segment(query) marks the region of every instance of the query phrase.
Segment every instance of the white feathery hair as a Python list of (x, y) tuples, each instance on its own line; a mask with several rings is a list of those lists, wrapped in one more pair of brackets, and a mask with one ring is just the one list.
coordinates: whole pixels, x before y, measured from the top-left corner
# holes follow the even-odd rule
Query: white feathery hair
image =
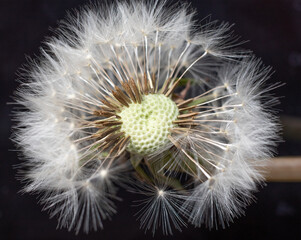
[(140, 222), (140, 226), (146, 230), (144, 231), (151, 230), (154, 235), (158, 228), (162, 228), (163, 235), (172, 235), (173, 227), (181, 232), (181, 227), (186, 227), (187, 225), (184, 218), (188, 213), (186, 209), (182, 207), (183, 202), (187, 197), (187, 196), (179, 194), (174, 190), (169, 188), (168, 184), (168, 180), (164, 182), (157, 179), (153, 184), (139, 183), (140, 184), (134, 183), (133, 186), (135, 187), (130, 188), (130, 191), (143, 196), (143, 200), (136, 200), (134, 207), (142, 207), (137, 213), (138, 219)]
[[(131, 78), (141, 94), (143, 76), (148, 82), (150, 90), (170, 96), (180, 80), (188, 79), (193, 86), (187, 91), (194, 96), (188, 101), (175, 101), (183, 118), (177, 120), (174, 128), (170, 130), (168, 143), (153, 154), (143, 157), (146, 165), (154, 159), (159, 166), (154, 173), (164, 173), (165, 182), (156, 178), (148, 186), (146, 181), (135, 180), (141, 185), (138, 192), (148, 196), (140, 215), (141, 226), (154, 232), (161, 225), (165, 234), (171, 234), (173, 225), (177, 230), (186, 225), (183, 219), (187, 218), (192, 224), (199, 227), (203, 223), (211, 228), (220, 224), (224, 227), (236, 216), (241, 214), (252, 198), (252, 193), (263, 179), (261, 169), (272, 155), (277, 137), (277, 122), (271, 108), (277, 100), (268, 93), (274, 87), (262, 88), (271, 70), (262, 66), (261, 62), (237, 47), (239, 43), (231, 32), (229, 23), (203, 22), (199, 24), (193, 20), (194, 12), (184, 4), (167, 8), (165, 2), (154, 1), (142, 2), (116, 2), (110, 6), (88, 6), (69, 16), (56, 31), (57, 36), (48, 39), (39, 59), (31, 61), (22, 83), (16, 94), (16, 103), (24, 108), (15, 112), (16, 125), (13, 139), (21, 149), (27, 162), (23, 163), (24, 177), (27, 182), (24, 191), (43, 193), (42, 202), (46, 209), (52, 211), (51, 216), (58, 216), (60, 225), (78, 231), (82, 228), (86, 231), (103, 227), (102, 221), (117, 212), (113, 200), (118, 199), (116, 192), (125, 173), (131, 170), (127, 148), (128, 138), (122, 138), (119, 133), (111, 134), (116, 128), (106, 128), (106, 132), (99, 133), (95, 112), (104, 105), (107, 114), (116, 114), (108, 108), (121, 101), (113, 90), (122, 89), (124, 83)], [(104, 119), (118, 126), (118, 122), (111, 122), (109, 117)], [(107, 140), (116, 137), (118, 143)], [(99, 150), (109, 147), (110, 152)], [(117, 148), (118, 154), (111, 156)], [(131, 98), (137, 100), (139, 94)], [(154, 87), (150, 79), (154, 79)]]

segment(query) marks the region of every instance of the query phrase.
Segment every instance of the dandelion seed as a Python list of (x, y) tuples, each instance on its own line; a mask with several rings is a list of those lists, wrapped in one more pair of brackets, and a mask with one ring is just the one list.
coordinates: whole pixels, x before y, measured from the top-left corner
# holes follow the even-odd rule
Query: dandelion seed
[(138, 205), (143, 205), (138, 215), (142, 227), (155, 233), (160, 226), (164, 234), (171, 234), (174, 228), (179, 230), (187, 225), (186, 220), (198, 227), (204, 224), (210, 227), (225, 226), (237, 216), (241, 214), (252, 198), (251, 194), (262, 179), (258, 166), (263, 166), (272, 153), (277, 139), (277, 123), (270, 107), (277, 101), (268, 93), (275, 85), (265, 89), (261, 87), (270, 74), (270, 69), (265, 67), (247, 52), (237, 48), (239, 43), (231, 34), (229, 24), (215, 22), (199, 24), (199, 29), (193, 19), (194, 13), (186, 6), (167, 8), (157, 0), (146, 3), (134, 2), (88, 8), (70, 17), (57, 31), (59, 36), (48, 40), (39, 62), (31, 61), (27, 76), (15, 97), (17, 104), (24, 106), (26, 110), (18, 110), (15, 114), (16, 122), (14, 140), (23, 152), (26, 184), (24, 191), (43, 193), (42, 202), (47, 210), (52, 210), (51, 216), (58, 216), (60, 225), (79, 232), (82, 228), (85, 232), (103, 227), (102, 221), (116, 213), (114, 201), (119, 199), (117, 195), (117, 187), (128, 188), (134, 182), (135, 192), (146, 197)]
[(160, 189), (158, 192), (158, 197), (163, 197), (164, 195), (164, 191)]

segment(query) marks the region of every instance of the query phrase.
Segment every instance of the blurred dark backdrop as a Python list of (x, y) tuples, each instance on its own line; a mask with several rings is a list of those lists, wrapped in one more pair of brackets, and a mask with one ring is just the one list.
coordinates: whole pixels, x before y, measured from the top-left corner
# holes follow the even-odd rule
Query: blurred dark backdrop
[[(149, 231), (145, 236), (143, 230), (139, 230), (139, 224), (133, 215), (136, 211), (129, 206), (135, 197), (125, 192), (119, 193), (125, 200), (118, 204), (118, 214), (113, 217), (112, 221), (106, 221), (103, 230), (86, 235), (82, 233), (75, 237), (74, 233), (66, 230), (56, 230), (57, 219), (50, 220), (46, 212), (41, 212), (42, 207), (37, 204), (36, 196), (24, 195), (17, 192), (22, 188), (20, 182), (15, 178), (16, 172), (13, 166), (20, 162), (12, 144), (9, 140), (11, 124), (10, 118), (11, 106), (6, 103), (12, 101), (10, 97), (18, 85), (16, 81), (16, 72), (26, 60), (26, 55), (33, 56), (39, 53), (39, 47), (46, 36), (52, 36), (49, 27), (56, 28), (58, 20), (65, 16), (66, 10), (73, 8), (88, 2), (84, 0), (0, 0), (0, 79), (2, 84), (0, 89), (1, 107), (0, 130), (1, 140), (0, 185), (0, 239), (124, 239), (169, 239), (173, 237), (164, 237), (157, 233), (154, 238)], [(275, 90), (277, 96), (284, 96), (278, 108), (288, 129), (291, 125), (291, 119), (296, 125), (300, 124), (301, 110), (301, 0), (207, 0), (199, 1), (195, 0), (190, 3), (198, 11), (198, 18), (202, 19), (209, 15), (214, 19), (235, 23), (234, 29), (236, 34), (241, 36), (245, 40), (251, 40), (243, 46), (252, 50), (256, 55), (261, 58), (266, 65), (271, 65), (275, 71), (269, 83), (274, 83), (280, 81), (287, 85)], [(190, 226), (182, 232), (174, 232), (174, 239), (279, 239), (301, 239), (301, 183), (269, 183), (256, 194), (257, 201), (247, 208), (245, 216), (240, 217), (225, 230), (210, 231), (205, 228), (194, 228)], [(284, 134), (284, 142), (279, 145), (278, 152), (280, 156), (291, 155), (301, 155), (301, 134), (293, 137)]]

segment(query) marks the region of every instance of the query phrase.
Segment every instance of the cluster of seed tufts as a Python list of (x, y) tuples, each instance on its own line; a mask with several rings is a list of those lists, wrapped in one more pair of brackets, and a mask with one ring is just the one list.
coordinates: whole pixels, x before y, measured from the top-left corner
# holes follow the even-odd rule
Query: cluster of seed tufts
[(127, 148), (129, 152), (145, 156), (146, 155), (154, 152), (167, 143), (168, 139), (169, 129), (174, 126), (173, 122), (177, 119), (179, 113), (178, 108), (172, 100), (162, 94), (150, 94), (144, 96), (140, 104), (138, 103), (131, 103), (128, 107), (124, 107), (118, 115), (121, 117), (122, 124), (121, 131), (123, 131), (126, 136), (130, 136), (130, 142)]

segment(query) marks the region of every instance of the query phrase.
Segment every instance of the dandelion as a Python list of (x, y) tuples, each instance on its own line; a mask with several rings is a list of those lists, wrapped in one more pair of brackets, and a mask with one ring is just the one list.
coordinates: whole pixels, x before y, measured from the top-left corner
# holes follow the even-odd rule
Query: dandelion
[(270, 108), (276, 101), (269, 93), (273, 86), (263, 90), (262, 86), (270, 74), (270, 69), (265, 67), (248, 52), (238, 48), (239, 42), (232, 34), (228, 23), (208, 22), (197, 24), (193, 19), (194, 13), (185, 5), (167, 7), (158, 1), (118, 3), (111, 6), (86, 7), (62, 22), (55, 37), (48, 40), (40, 58), (31, 62), (24, 80), (16, 95), (16, 102), (23, 107), (15, 113), (16, 122), (14, 139), (24, 154), (23, 177), (27, 183), (23, 191), (39, 193), (46, 209), (59, 218), (59, 225), (78, 232), (82, 229), (87, 232), (103, 227), (102, 222), (116, 213), (115, 202), (118, 198), (117, 191), (121, 186), (146, 197), (138, 205), (143, 205), (138, 215), (142, 228), (149, 229), (154, 233), (158, 228), (162, 228), (164, 234), (171, 234), (173, 228), (180, 229), (189, 222), (198, 227), (204, 224), (211, 228), (220, 225), (224, 227), (243, 211), (252, 199), (252, 193), (263, 178), (258, 166), (263, 166), (271, 155), (276, 138), (277, 124)]

